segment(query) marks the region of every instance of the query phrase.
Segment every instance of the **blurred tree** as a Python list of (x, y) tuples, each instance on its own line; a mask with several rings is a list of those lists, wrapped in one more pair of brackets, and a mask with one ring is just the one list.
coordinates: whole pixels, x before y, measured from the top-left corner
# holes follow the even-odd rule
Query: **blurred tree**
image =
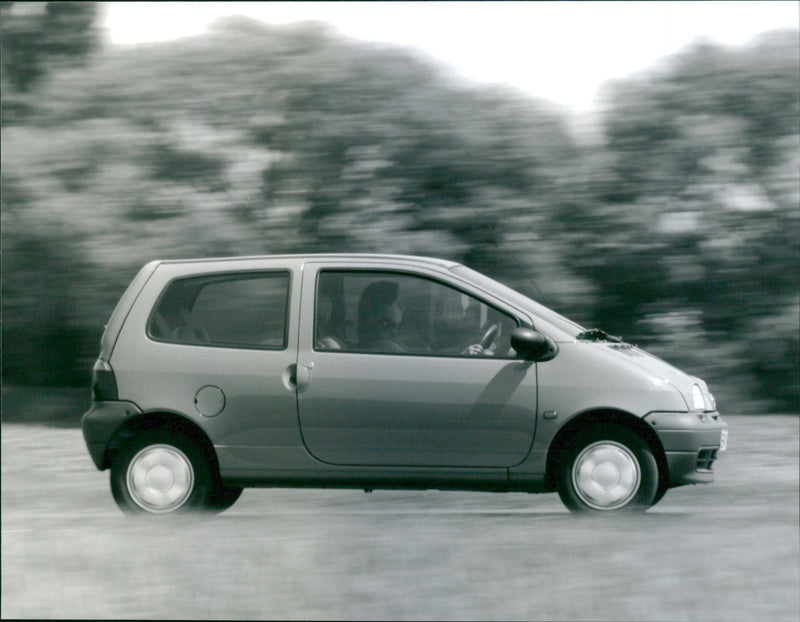
[[(2, 1), (0, 5), (0, 39), (3, 77), (16, 88), (21, 91), (26, 91), (35, 80), (40, 77), (44, 70), (41, 65), (42, 46), (41, 37), (41, 26), (43, 19), (38, 13), (44, 11), (44, 5), (31, 4), (37, 11), (33, 14), (27, 13), (31, 8), (26, 8), (22, 15), (16, 14), (14, 5), (19, 3)], [(7, 90), (4, 85), (3, 91)]]
[[(618, 82), (609, 90), (604, 124), (607, 140), (595, 158), (586, 159), (590, 171), (568, 197), (573, 206), (562, 226), (578, 229), (584, 243), (572, 257), (574, 269), (597, 282), (601, 292), (612, 294), (595, 308), (595, 318), (610, 330), (657, 346), (659, 339), (647, 330), (648, 320), (665, 313), (699, 317), (711, 353), (717, 342), (741, 345), (738, 356), (710, 357), (705, 375), (716, 378), (746, 375), (762, 384), (754, 391), (768, 396), (778, 407), (796, 410), (800, 401), (800, 388), (791, 379), (796, 377), (797, 319), (794, 332), (775, 327), (788, 344), (767, 356), (764, 347), (755, 347), (749, 335), (763, 335), (766, 318), (791, 316), (797, 309), (785, 301), (798, 299), (797, 265), (800, 258), (800, 162), (798, 156), (800, 144), (800, 44), (797, 31), (767, 34), (747, 47), (731, 48), (701, 44), (665, 61), (646, 75)], [(669, 347), (677, 363), (689, 356)], [(752, 369), (769, 369), (768, 375)]]
[(9, 2), (3, 1), (0, 5), (0, 57), (2, 61), (2, 123), (6, 125), (13, 122), (25, 113), (30, 104), (26, 96), (41, 80), (48, 71), (60, 67), (80, 65), (97, 46), (99, 37), (95, 25), (98, 9), (98, 2)]
[[(88, 376), (102, 328), (124, 288), (142, 264), (156, 258), (323, 251), (420, 253), (465, 261), (583, 322), (621, 333), (716, 383), (740, 411), (747, 403), (792, 408), (796, 344), (791, 328), (797, 309), (797, 206), (800, 201), (800, 133), (797, 128), (797, 35), (771, 38), (746, 49), (696, 48), (661, 65), (650, 77), (621, 82), (612, 90), (605, 119), (607, 144), (576, 146), (561, 113), (515, 92), (467, 86), (453, 75), (407, 51), (343, 40), (318, 23), (278, 28), (239, 18), (220, 21), (208, 35), (167, 43), (98, 51), (86, 66), (50, 73), (36, 84), (36, 114), (3, 129), (3, 325), (5, 378), (21, 381), (73, 382)], [(773, 316), (780, 318), (772, 339), (765, 340)], [(45, 351), (59, 342), (59, 358)]]

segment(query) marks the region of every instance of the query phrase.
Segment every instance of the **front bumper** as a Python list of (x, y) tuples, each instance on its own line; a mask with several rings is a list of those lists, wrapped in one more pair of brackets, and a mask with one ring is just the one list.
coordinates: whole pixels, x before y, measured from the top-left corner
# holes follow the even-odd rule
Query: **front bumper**
[(727, 434), (728, 425), (716, 412), (698, 413), (681, 413), (658, 412), (648, 414), (644, 419), (656, 433), (665, 452), (668, 470), (668, 486), (673, 487), (686, 484), (707, 483), (714, 481), (713, 464), (719, 456), (723, 431)]
[(93, 461), (99, 470), (106, 468), (104, 461), (107, 446), (120, 424), (130, 417), (142, 413), (134, 403), (123, 401), (93, 401), (90, 410), (84, 414), (81, 420), (81, 425), (84, 438), (91, 457)]

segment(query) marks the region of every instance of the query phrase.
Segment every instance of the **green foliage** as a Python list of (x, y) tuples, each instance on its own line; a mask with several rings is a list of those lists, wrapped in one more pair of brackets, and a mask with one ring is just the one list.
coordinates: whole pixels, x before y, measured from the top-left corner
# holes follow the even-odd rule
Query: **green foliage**
[[(141, 265), (155, 258), (319, 251), (416, 253), (457, 259), (500, 279), (587, 325), (596, 324), (648, 347), (691, 372), (709, 378), (724, 410), (774, 407), (797, 411), (798, 206), (800, 202), (800, 151), (797, 33), (775, 35), (738, 50), (699, 45), (660, 65), (649, 74), (612, 85), (604, 117), (605, 144), (578, 147), (562, 114), (519, 93), (471, 86), (406, 51), (342, 40), (317, 23), (275, 28), (239, 18), (219, 22), (209, 35), (162, 44), (96, 51), (83, 67), (49, 63), (48, 80), (29, 81), (24, 119), (3, 129), (3, 371), (7, 380), (31, 382), (85, 382), (103, 325), (122, 291)], [(63, 7), (48, 20), (76, 19), (71, 36), (84, 37), (79, 18)], [(87, 50), (76, 42), (70, 49), (80, 56)], [(68, 53), (52, 45), (49, 58)]]

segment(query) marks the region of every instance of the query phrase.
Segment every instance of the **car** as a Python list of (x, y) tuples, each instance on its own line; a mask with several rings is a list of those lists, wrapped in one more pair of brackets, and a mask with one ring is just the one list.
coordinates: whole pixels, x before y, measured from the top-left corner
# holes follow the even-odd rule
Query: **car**
[(167, 514), (196, 510), (218, 512), (231, 506), (246, 487), (288, 487), (557, 492), (569, 511), (589, 513), (640, 512), (654, 505), (670, 487), (714, 481), (713, 465), (726, 446), (728, 430), (705, 383), (599, 329), (587, 329), (506, 286), (457, 262), (425, 257), (371, 254), (311, 254), (148, 262), (133, 279), (109, 319), (93, 371), (91, 409), (82, 417), (82, 430), (92, 460), (99, 470), (109, 469), (112, 496), (124, 513)]

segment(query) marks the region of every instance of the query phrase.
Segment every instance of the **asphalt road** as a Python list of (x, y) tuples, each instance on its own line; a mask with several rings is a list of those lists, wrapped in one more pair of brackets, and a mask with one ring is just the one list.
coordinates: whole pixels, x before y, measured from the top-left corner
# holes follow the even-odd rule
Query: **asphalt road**
[(220, 516), (139, 520), (121, 515), (110, 497), (107, 474), (94, 470), (78, 430), (3, 424), (2, 429), (2, 618), (312, 619), (737, 620), (800, 620), (799, 440), (797, 416), (730, 417), (730, 448), (717, 463), (715, 484), (670, 490), (660, 503), (642, 516), (587, 518), (570, 516), (555, 495), (473, 493), (322, 490), (247, 490), (234, 507)]

